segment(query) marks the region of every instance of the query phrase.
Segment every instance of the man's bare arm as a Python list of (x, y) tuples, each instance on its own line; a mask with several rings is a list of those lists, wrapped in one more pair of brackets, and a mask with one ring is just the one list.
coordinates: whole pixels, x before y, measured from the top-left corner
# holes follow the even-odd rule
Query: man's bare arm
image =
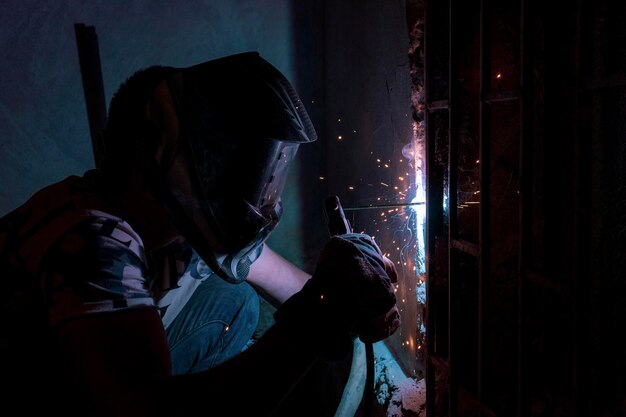
[(274, 251), (266, 244), (259, 258), (252, 264), (247, 280), (261, 291), (265, 295), (270, 297), (273, 303), (279, 305), (301, 289), (304, 285), (311, 275), (297, 267)]

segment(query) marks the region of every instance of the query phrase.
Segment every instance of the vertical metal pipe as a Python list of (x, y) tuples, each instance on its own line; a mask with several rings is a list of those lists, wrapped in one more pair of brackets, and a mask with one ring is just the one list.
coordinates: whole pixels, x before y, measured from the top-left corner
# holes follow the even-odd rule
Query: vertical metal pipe
[(584, 394), (580, 388), (584, 384), (585, 374), (581, 375), (582, 363), (580, 349), (583, 342), (579, 342), (579, 335), (587, 330), (588, 324), (579, 307), (588, 303), (587, 294), (589, 285), (583, 280), (591, 274), (587, 254), (591, 252), (589, 243), (591, 226), (588, 213), (590, 208), (588, 204), (591, 186), (590, 158), (585, 155), (591, 155), (591, 146), (588, 138), (584, 136), (583, 127), (583, 112), (582, 99), (580, 94), (582, 82), (582, 70), (581, 65), (583, 16), (582, 11), (582, 0), (576, 0), (574, 4), (574, 16), (575, 28), (574, 32), (573, 59), (574, 64), (573, 73), (574, 86), (572, 95), (574, 99), (572, 117), (576, 122), (572, 138), (575, 144), (572, 171), (573, 169), (576, 186), (572, 188), (572, 200), (575, 205), (573, 222), (576, 231), (573, 236), (572, 251), (574, 258), (579, 260), (578, 265), (571, 270), (574, 297), (572, 298), (570, 307), (572, 316), (571, 338), (572, 354), (572, 403), (576, 411), (575, 416), (583, 416), (587, 415), (584, 405)]
[[(449, 80), (448, 84), (449, 92), (449, 120), (448, 135), (449, 141), (448, 170), (449, 178), (448, 201), (449, 219), (448, 242), (452, 242), (457, 237), (457, 222), (458, 156), (458, 129), (459, 123), (457, 113), (456, 102), (458, 94), (458, 56), (456, 40), (457, 17), (455, 13), (455, 0), (449, 0)], [(456, 282), (454, 263), (456, 259), (453, 247), (448, 244), (448, 330), (449, 350), (448, 354), (449, 374), (449, 410), (452, 417), (457, 415), (457, 377), (455, 373), (455, 355), (458, 341), (454, 310), (456, 302), (455, 286)]]
[(528, 380), (525, 370), (527, 359), (527, 345), (528, 337), (525, 326), (526, 321), (526, 273), (531, 269), (532, 215), (532, 180), (533, 176), (532, 161), (534, 137), (533, 132), (533, 60), (531, 22), (533, 15), (531, 8), (532, 0), (520, 0), (520, 153), (520, 167), (519, 232), (518, 281), (517, 354), (517, 370), (518, 376), (516, 413), (517, 417), (527, 415), (528, 409)]
[(95, 166), (100, 167), (104, 152), (101, 134), (106, 122), (106, 104), (101, 69), (98, 40), (97, 35), (93, 26), (87, 26), (81, 22), (74, 25), (83, 87), (86, 105), (94, 158)]
[(435, 408), (436, 370), (431, 358), (435, 353), (436, 327), (433, 303), (431, 301), (431, 293), (430, 289), (435, 287), (434, 283), (435, 259), (434, 261), (436, 235), (435, 230), (437, 220), (431, 214), (434, 210), (433, 204), (440, 204), (433, 198), (435, 194), (433, 187), (435, 186), (432, 173), (435, 161), (435, 139), (434, 130), (430, 126), (430, 113), (429, 108), (430, 100), (431, 78), (430, 65), (432, 61), (432, 53), (429, 42), (433, 35), (432, 31), (429, 1), (424, 1), (424, 97), (426, 105), (426, 109), (424, 113), (426, 167), (426, 199), (427, 203), (426, 210), (426, 278), (427, 292), (426, 315), (427, 319), (426, 328), (427, 339), (426, 344), (426, 417), (436, 417)]
[(480, 17), (479, 66), (479, 130), (478, 134), (480, 163), (479, 168), (480, 197), (479, 212), (479, 244), (480, 252), (479, 256), (478, 297), (478, 356), (477, 361), (478, 381), (478, 399), (482, 404), (483, 396), (483, 349), (485, 345), (483, 340), (488, 332), (485, 328), (485, 305), (489, 302), (488, 285), (490, 274), (490, 218), (490, 199), (491, 175), (490, 171), (491, 149), (491, 129), (490, 125), (491, 113), (491, 105), (484, 99), (491, 93), (491, 32), (492, 28), (491, 13), (491, 5), (489, 0), (480, 0)]

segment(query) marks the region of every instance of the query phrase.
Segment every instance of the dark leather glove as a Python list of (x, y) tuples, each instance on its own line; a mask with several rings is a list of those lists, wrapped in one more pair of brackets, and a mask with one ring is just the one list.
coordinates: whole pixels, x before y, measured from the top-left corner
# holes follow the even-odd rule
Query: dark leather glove
[(289, 320), (296, 326), (306, 326), (318, 336), (320, 355), (328, 360), (341, 360), (352, 350), (352, 341), (357, 335), (364, 341), (376, 342), (393, 334), (400, 323), (392, 281), (396, 279), (393, 264), (387, 260), (371, 237), (365, 234), (349, 233), (332, 237), (322, 250), (316, 269), (312, 277), (301, 290), (286, 301), (275, 313), (276, 322)]

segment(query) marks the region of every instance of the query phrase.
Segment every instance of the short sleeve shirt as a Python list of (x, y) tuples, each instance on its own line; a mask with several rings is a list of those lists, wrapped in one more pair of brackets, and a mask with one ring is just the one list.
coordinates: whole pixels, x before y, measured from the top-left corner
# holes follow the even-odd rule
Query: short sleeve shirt
[(126, 221), (107, 212), (102, 198), (98, 193), (97, 173), (91, 172), (82, 177), (72, 176), (39, 191), (24, 204), (0, 220), (0, 265), (3, 281), (2, 312), (10, 321), (13, 305), (17, 316), (20, 303), (35, 306), (46, 312), (48, 322), (53, 325), (68, 319), (90, 313), (140, 307), (157, 307), (151, 289), (152, 283), (143, 243), (140, 237)]

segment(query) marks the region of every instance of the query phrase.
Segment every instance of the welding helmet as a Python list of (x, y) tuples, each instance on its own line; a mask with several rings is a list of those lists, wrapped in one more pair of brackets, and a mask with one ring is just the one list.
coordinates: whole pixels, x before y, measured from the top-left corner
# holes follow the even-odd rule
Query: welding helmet
[(316, 141), (317, 135), (303, 105), (293, 87), (282, 73), (255, 52), (229, 56), (173, 71), (157, 89), (156, 95), (170, 102), (159, 111), (174, 109), (177, 128), (160, 148), (158, 162), (150, 168), (155, 194), (164, 204), (181, 233), (212, 270), (227, 281), (238, 283), (246, 279), (251, 264), (258, 256), (267, 237), (280, 220), (282, 212), (281, 194), (285, 185), (290, 161), (294, 158), (299, 144)]

